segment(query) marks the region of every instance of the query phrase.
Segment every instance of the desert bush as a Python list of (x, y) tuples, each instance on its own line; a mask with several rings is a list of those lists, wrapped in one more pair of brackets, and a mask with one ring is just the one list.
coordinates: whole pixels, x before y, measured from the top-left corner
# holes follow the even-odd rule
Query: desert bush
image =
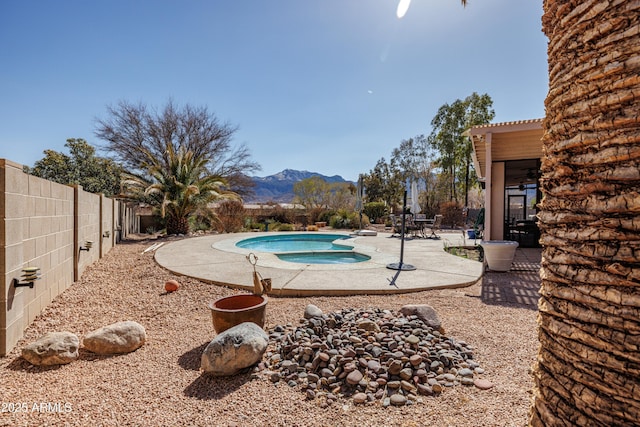
[[(341, 209), (336, 212), (329, 220), (329, 224), (332, 228), (339, 229), (354, 229), (360, 227), (360, 222), (359, 213), (352, 211)], [(369, 219), (364, 213), (362, 216), (362, 227), (366, 227), (369, 223)]]
[(327, 220), (320, 219), (321, 215), (325, 212), (326, 212), (326, 209), (318, 207), (316, 207), (308, 210), (308, 220), (309, 224), (315, 224), (315, 222), (323, 221), (328, 222), (328, 218)]
[(293, 231), (295, 230), (295, 226), (293, 224), (287, 223), (274, 223), (270, 229), (273, 229), (273, 231)]
[(331, 218), (337, 214), (337, 211), (333, 210), (323, 210), (323, 211), (319, 213), (318, 217), (314, 223), (317, 222), (325, 222), (330, 225), (331, 219)]
[(216, 217), (217, 215), (216, 227), (218, 231), (228, 233), (241, 231), (244, 224), (245, 211), (242, 202), (234, 200), (228, 200), (221, 203), (216, 209)]
[(381, 223), (383, 220), (387, 212), (387, 208), (384, 202), (369, 202), (364, 205), (363, 210), (364, 214), (366, 214), (372, 223)]
[(286, 209), (279, 205), (274, 205), (270, 213), (270, 218), (277, 222), (282, 223), (294, 223), (296, 213), (294, 209)]
[(441, 204), (440, 209), (441, 213), (443, 216), (443, 224), (452, 227), (450, 228), (455, 228), (458, 226), (462, 226), (464, 223), (463, 211), (462, 206), (455, 202), (446, 202)]

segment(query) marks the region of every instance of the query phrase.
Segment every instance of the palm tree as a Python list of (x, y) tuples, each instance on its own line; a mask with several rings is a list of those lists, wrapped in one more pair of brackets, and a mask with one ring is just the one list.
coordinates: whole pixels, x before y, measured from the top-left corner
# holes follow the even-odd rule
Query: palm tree
[(543, 254), (538, 322), (540, 346), (534, 373), (535, 388), (530, 424), (534, 426), (603, 426), (640, 425), (640, 62), (640, 3), (636, 1), (576, 1), (544, 0), (543, 30), (548, 37), (549, 91), (545, 102), (546, 110), (543, 141), (544, 149), (541, 184), (544, 195), (539, 216)]
[(145, 200), (158, 207), (162, 218), (166, 218), (167, 234), (187, 234), (189, 230), (189, 217), (196, 213), (205, 209), (210, 202), (221, 199), (237, 198), (236, 194), (223, 190), (227, 184), (225, 179), (217, 175), (209, 175), (206, 167), (208, 159), (202, 155), (197, 155), (192, 152), (180, 149), (176, 152), (172, 145), (168, 144), (164, 159), (155, 159), (149, 155), (149, 163), (144, 165), (149, 177), (130, 175), (123, 181), (124, 187), (123, 191), (127, 198), (134, 200)]

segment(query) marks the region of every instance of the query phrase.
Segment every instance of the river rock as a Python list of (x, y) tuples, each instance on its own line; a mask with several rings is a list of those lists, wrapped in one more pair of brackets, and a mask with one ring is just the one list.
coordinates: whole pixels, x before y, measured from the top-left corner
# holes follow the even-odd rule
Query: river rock
[(336, 399), (351, 398), (354, 403), (362, 401), (382, 403), (383, 407), (391, 405), (391, 395), (395, 395), (393, 404), (400, 406), (420, 401), (418, 396), (436, 396), (444, 391), (444, 387), (453, 386), (474, 381), (473, 372), (479, 365), (473, 359), (473, 349), (465, 342), (448, 337), (427, 324), (416, 314), (404, 314), (382, 309), (370, 308), (366, 309), (348, 309), (312, 316), (313, 310), (308, 310), (298, 326), (276, 326), (272, 332), (274, 353), (280, 355), (279, 360), (270, 356), (265, 363), (270, 371), (280, 372), (281, 379), (304, 392), (309, 389), (322, 401), (319, 405), (330, 404), (329, 394)]
[(361, 392), (354, 394), (353, 397), (354, 403), (359, 404), (365, 403), (367, 400), (367, 396), (365, 393)]
[(305, 309), (304, 314), (304, 318), (307, 319), (311, 319), (315, 317), (322, 317), (323, 313), (321, 309), (313, 304), (308, 304)]
[(379, 332), (380, 330), (379, 326), (373, 321), (368, 319), (363, 319), (365, 320), (361, 320), (357, 323), (357, 327), (366, 331), (368, 331)]
[(205, 349), (201, 357), (201, 368), (206, 372), (216, 376), (228, 376), (233, 375), (245, 368), (252, 366), (260, 361), (268, 345), (268, 336), (263, 329), (254, 323), (250, 322), (245, 322), (226, 330), (214, 338)]
[(123, 321), (102, 327), (87, 334), (83, 340), (83, 347), (91, 352), (104, 355), (109, 354), (119, 354), (132, 352), (142, 346), (146, 340), (146, 333), (144, 327), (135, 321)]
[(347, 375), (346, 379), (348, 383), (352, 385), (356, 385), (363, 379), (363, 375), (360, 371), (356, 370), (354, 370)]
[(78, 358), (79, 338), (74, 334), (70, 332), (51, 332), (46, 334), (22, 349), (22, 357), (32, 364), (38, 366), (46, 366), (67, 364)]
[(439, 331), (441, 333), (445, 333), (438, 315), (434, 308), (428, 305), (424, 304), (412, 304), (403, 306), (399, 312), (406, 316), (415, 316), (422, 321), (427, 325), (434, 329)]
[(404, 396), (396, 393), (390, 396), (390, 403), (395, 406), (402, 406), (406, 404), (408, 399)]
[(475, 379), (474, 384), (477, 388), (482, 390), (486, 390), (490, 389), (494, 387), (494, 384), (488, 380), (484, 379)]

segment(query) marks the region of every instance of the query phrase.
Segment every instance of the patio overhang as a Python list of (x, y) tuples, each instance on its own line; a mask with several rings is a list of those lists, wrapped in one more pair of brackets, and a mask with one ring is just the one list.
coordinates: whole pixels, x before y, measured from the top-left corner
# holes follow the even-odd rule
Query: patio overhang
[[(470, 138), (473, 146), (472, 160), (479, 181), (484, 182), (487, 177), (487, 158), (494, 162), (501, 161), (540, 158), (542, 150), (542, 119), (524, 120), (475, 126), (466, 131), (465, 135)], [(488, 157), (487, 146), (489, 142), (491, 149)]]

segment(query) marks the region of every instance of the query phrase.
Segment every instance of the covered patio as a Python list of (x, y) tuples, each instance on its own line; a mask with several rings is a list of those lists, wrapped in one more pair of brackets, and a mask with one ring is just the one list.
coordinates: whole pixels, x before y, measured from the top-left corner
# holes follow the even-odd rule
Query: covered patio
[(539, 170), (542, 153), (542, 119), (527, 120), (475, 126), (467, 130), (467, 136), (471, 139), (473, 147), (473, 161), (477, 176), (485, 191), (485, 209), (484, 240), (511, 240), (518, 241), (521, 247), (538, 247), (539, 231), (537, 225), (537, 205), (541, 198), (538, 181), (540, 174)]

